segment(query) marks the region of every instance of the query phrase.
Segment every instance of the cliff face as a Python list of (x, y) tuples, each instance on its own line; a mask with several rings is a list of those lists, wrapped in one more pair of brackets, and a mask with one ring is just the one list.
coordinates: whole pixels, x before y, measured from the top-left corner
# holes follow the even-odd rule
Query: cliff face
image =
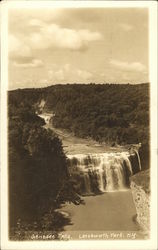
[(131, 177), (131, 184), (130, 184), (132, 192), (133, 198), (135, 205), (137, 213), (137, 217), (136, 219), (140, 226), (142, 230), (147, 231), (149, 231), (150, 227), (150, 174), (149, 170), (145, 170), (147, 171), (143, 171)]

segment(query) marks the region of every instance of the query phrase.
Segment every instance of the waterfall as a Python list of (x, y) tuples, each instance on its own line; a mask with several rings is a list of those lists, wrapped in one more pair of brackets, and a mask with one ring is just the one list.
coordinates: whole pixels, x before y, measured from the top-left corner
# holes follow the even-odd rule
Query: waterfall
[[(122, 190), (126, 190), (129, 186), (129, 177), (137, 172), (141, 171), (141, 163), (139, 153), (138, 151), (141, 146), (141, 143), (137, 144), (132, 144), (128, 149), (128, 151), (99, 153), (76, 154), (70, 155), (72, 154), (67, 154), (69, 166), (70, 173), (72, 177), (76, 182), (80, 189), (79, 191), (85, 194), (89, 194), (101, 192), (110, 192), (118, 190), (118, 191)], [(47, 125), (49, 125), (55, 115), (54, 113), (48, 113), (43, 113), (38, 115), (44, 119)], [(60, 138), (60, 132), (59, 135)]]
[(38, 116), (45, 120), (45, 123), (48, 124), (49, 124), (51, 119), (54, 115), (55, 114), (46, 113), (42, 113), (44, 114), (39, 114)]
[[(130, 155), (128, 151), (126, 152), (118, 152), (112, 153), (114, 152), (91, 154), (83, 154), (67, 155), (69, 164), (69, 168), (72, 176), (79, 176), (82, 183), (84, 183), (84, 188), (81, 187), (83, 193), (87, 194), (101, 192), (110, 192), (118, 190), (119, 191), (127, 189), (129, 184), (129, 178), (133, 173), (132, 167), (131, 163), (129, 159)], [(136, 152), (139, 164), (140, 170), (140, 160), (138, 152)], [(77, 178), (77, 183), (79, 180)]]
[(134, 151), (136, 154), (138, 159), (139, 169), (141, 172), (141, 163), (139, 154), (137, 149), (134, 149)]
[(87, 193), (91, 193), (91, 188), (89, 176), (86, 172), (86, 175), (85, 173), (83, 177), (84, 179), (85, 190)]

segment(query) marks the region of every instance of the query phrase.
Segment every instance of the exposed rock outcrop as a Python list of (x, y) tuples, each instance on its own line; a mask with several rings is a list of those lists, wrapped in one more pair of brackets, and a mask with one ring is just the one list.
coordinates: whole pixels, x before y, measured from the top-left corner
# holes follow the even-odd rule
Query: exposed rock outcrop
[(137, 213), (137, 215), (136, 219), (140, 226), (142, 230), (147, 231), (151, 230), (150, 229), (150, 172), (149, 170), (145, 170), (134, 175), (130, 178), (131, 182), (130, 186), (131, 186), (132, 193)]

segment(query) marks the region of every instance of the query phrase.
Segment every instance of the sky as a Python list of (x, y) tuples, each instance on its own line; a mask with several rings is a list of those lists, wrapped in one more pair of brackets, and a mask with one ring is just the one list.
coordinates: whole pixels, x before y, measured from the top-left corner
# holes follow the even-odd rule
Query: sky
[(9, 53), (9, 89), (32, 87), (45, 87), (53, 84), (78, 83), (130, 83), (135, 84), (149, 81), (148, 62), (148, 9), (142, 8), (73, 8), (17, 9), (9, 9), (8, 37)]

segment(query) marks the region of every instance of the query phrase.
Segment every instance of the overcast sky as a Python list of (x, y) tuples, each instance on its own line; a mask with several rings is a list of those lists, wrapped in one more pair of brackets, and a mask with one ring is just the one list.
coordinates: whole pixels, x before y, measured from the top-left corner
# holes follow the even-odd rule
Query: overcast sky
[(42, 87), (58, 83), (88, 83), (92, 82), (99, 83), (140, 83), (149, 81), (148, 70), (148, 10), (143, 8), (82, 8), (78, 9), (74, 8), (68, 9), (63, 9), (15, 9), (9, 11), (9, 85), (10, 89), (29, 87)]

